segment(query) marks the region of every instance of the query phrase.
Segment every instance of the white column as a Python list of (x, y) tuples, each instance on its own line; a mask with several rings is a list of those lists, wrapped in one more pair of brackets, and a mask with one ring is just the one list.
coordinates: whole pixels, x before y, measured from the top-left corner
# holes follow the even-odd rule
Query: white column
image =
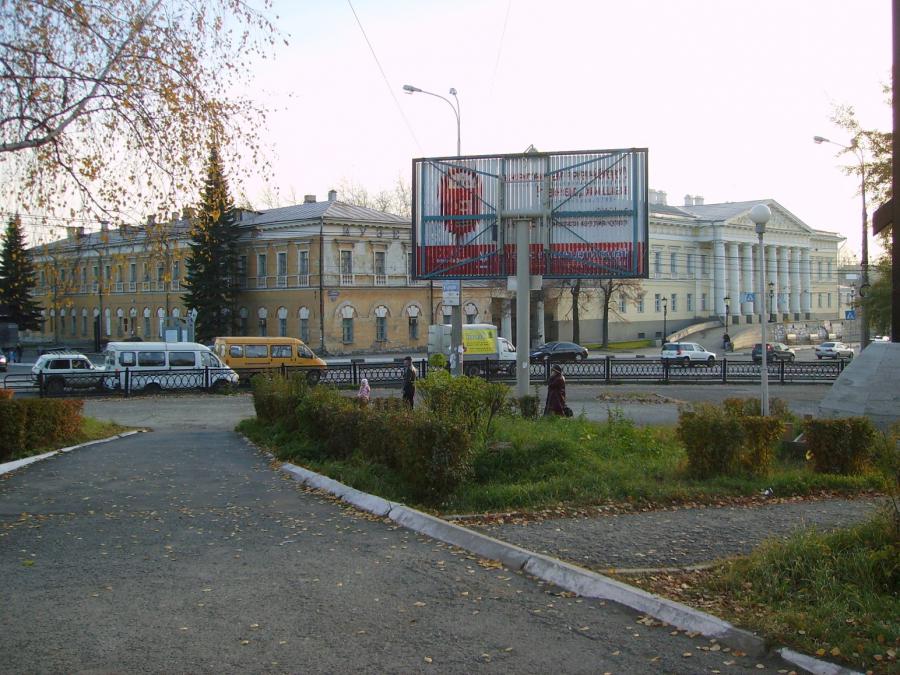
[(735, 317), (739, 317), (741, 312), (740, 297), (741, 288), (740, 273), (740, 260), (739, 247), (737, 243), (728, 243), (728, 263), (729, 273), (728, 294), (732, 300), (729, 302), (731, 316)]
[(767, 247), (768, 258), (766, 267), (767, 283), (773, 284), (773, 289), (774, 293), (769, 311), (774, 315), (778, 314), (778, 305), (779, 289), (777, 269), (777, 251), (775, 246), (768, 245)]
[(801, 290), (800, 257), (800, 250), (797, 246), (790, 249), (790, 274), (791, 284), (790, 311), (794, 314), (798, 316), (801, 310), (800, 305)]
[[(749, 244), (742, 244), (741, 247), (742, 280), (742, 293), (748, 294), (754, 292), (753, 251), (753, 245)], [(741, 304), (741, 312), (745, 317), (752, 316), (756, 310), (754, 302), (746, 302)]]
[(810, 252), (809, 248), (802, 248), (800, 256), (800, 267), (802, 294), (801, 295), (801, 311), (808, 315), (811, 311), (811, 269)]
[(787, 313), (789, 309), (790, 279), (789, 274), (789, 259), (790, 251), (788, 247), (780, 246), (778, 252), (778, 302), (779, 312), (783, 313)]
[[(716, 316), (723, 318), (725, 313), (724, 304), (724, 298), (726, 294), (725, 267), (726, 256), (724, 243), (721, 239), (717, 239), (713, 243), (714, 296), (714, 307)], [(721, 236), (719, 232), (717, 236)]]

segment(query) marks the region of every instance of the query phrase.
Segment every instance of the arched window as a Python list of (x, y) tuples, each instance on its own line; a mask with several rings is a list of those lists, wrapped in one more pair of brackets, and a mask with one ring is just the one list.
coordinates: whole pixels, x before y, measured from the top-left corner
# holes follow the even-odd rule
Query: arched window
[(375, 308), (376, 328), (376, 341), (381, 342), (387, 342), (387, 318), (389, 313), (387, 307), (383, 305), (380, 305)]
[(301, 307), (298, 312), (299, 324), (299, 331), (300, 339), (307, 344), (309, 341), (309, 324), (310, 312), (307, 307)]
[(279, 336), (286, 337), (288, 333), (287, 328), (287, 322), (288, 312), (285, 307), (281, 307), (277, 310), (277, 314), (279, 329)]
[(151, 326), (151, 311), (149, 307), (145, 307), (142, 312), (143, 324), (143, 337), (148, 340), (152, 337)]
[(407, 309), (409, 340), (412, 341), (417, 341), (419, 338), (419, 318), (422, 310), (416, 305), (410, 305)]
[(239, 309), (239, 335), (244, 336), (248, 336), (248, 321), (249, 313), (245, 306)]
[(352, 306), (347, 305), (341, 309), (342, 325), (342, 342), (345, 344), (352, 344), (354, 341), (354, 327), (353, 323), (354, 319), (355, 311)]
[(257, 312), (258, 318), (258, 322), (259, 336), (263, 337), (267, 336), (267, 324), (268, 310), (264, 307), (260, 307)]
[(478, 311), (477, 307), (474, 303), (470, 302), (465, 304), (464, 309), (466, 323), (470, 324), (475, 323), (478, 315)]

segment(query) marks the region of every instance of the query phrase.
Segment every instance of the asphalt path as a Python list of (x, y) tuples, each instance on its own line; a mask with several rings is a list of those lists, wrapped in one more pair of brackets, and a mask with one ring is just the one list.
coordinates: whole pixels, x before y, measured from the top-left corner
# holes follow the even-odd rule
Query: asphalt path
[(581, 599), (532, 579), (306, 490), (274, 471), (268, 458), (231, 430), (236, 420), (252, 411), (246, 396), (165, 396), (87, 402), (88, 415), (152, 427), (152, 431), (62, 454), (19, 471), (0, 480), (0, 628), (4, 636), (0, 672), (82, 673), (131, 672), (610, 672), (623, 673), (772, 672), (786, 667), (779, 659), (742, 657), (703, 637), (670, 630), (613, 603)]

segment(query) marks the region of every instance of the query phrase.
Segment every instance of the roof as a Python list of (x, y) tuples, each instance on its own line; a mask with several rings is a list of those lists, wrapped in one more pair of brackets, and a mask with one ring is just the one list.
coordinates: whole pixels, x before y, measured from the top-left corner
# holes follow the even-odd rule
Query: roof
[(392, 214), (386, 213), (365, 207), (352, 205), (337, 201), (324, 201), (307, 203), (267, 210), (253, 215), (247, 214), (241, 224), (261, 225), (284, 222), (324, 219), (344, 221), (352, 221), (375, 222), (396, 225), (409, 225), (411, 220)]
[(736, 202), (730, 202), (715, 204), (707, 204), (681, 207), (681, 210), (702, 220), (724, 221), (748, 211), (754, 206), (761, 203), (770, 204), (775, 202), (771, 199), (761, 199), (759, 200)]

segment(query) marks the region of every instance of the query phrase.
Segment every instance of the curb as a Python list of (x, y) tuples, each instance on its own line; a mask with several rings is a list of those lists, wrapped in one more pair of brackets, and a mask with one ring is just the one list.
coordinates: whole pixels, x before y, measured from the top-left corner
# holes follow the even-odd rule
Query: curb
[[(325, 491), (363, 510), (389, 519), (411, 530), (493, 560), (498, 560), (510, 569), (528, 574), (584, 597), (613, 601), (664, 622), (680, 630), (697, 632), (757, 657), (771, 653), (763, 638), (715, 616), (568, 563), (493, 538), (401, 504), (368, 494), (301, 467), (285, 462), (278, 469), (305, 485)], [(771, 650), (785, 661), (816, 675), (859, 675), (856, 671), (785, 648)]]
[(139, 433), (143, 433), (147, 430), (141, 429), (121, 433), (107, 438), (95, 440), (33, 456), (0, 464), (0, 476), (1, 476), (29, 465), (33, 463), (47, 459), (61, 453), (67, 453), (82, 448), (103, 443), (105, 443)]

